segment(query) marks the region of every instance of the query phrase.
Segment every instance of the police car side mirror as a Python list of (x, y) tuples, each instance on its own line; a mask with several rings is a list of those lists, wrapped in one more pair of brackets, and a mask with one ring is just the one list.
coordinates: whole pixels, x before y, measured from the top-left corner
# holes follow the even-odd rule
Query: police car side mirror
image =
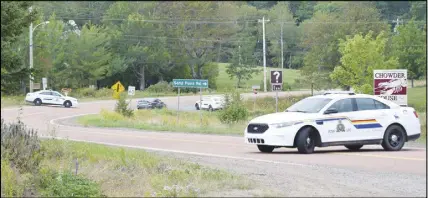
[(327, 109), (324, 113), (325, 114), (331, 114), (338, 113), (338, 110), (335, 108), (331, 108)]

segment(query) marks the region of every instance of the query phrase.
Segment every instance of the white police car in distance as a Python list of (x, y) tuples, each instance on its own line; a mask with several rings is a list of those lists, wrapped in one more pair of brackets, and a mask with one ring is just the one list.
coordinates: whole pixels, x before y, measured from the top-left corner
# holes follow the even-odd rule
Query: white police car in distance
[(25, 101), (29, 103), (33, 103), (34, 105), (39, 106), (43, 104), (52, 105), (61, 105), (68, 108), (71, 107), (77, 107), (78, 105), (78, 101), (76, 98), (65, 96), (56, 91), (48, 90), (43, 90), (35, 92), (31, 93), (28, 93), (25, 98)]
[(420, 137), (421, 127), (416, 111), (410, 107), (402, 107), (392, 102), (376, 96), (361, 94), (329, 94), (313, 96), (304, 99), (291, 106), (284, 112), (275, 113), (261, 116), (251, 120), (245, 131), (245, 142), (249, 144), (255, 144), (261, 152), (271, 152), (276, 148), (284, 147), (291, 148), (297, 148), (300, 153), (312, 153), (315, 147), (337, 146), (342, 145), (351, 150), (359, 150), (363, 145), (374, 144), (380, 144), (386, 151), (396, 151), (401, 150), (405, 142), (418, 139)]

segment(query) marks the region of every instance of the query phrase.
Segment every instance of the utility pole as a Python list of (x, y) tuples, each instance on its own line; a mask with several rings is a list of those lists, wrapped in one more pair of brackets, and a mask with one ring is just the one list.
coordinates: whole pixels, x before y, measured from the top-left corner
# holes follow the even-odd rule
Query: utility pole
[(281, 20), (281, 66), (283, 70), (284, 68), (284, 58), (283, 43), (283, 23)]
[(281, 68), (284, 69), (284, 57), (283, 42), (283, 27), (282, 10), (280, 11), (281, 21), (280, 19), (281, 27)]
[(398, 29), (398, 28), (400, 24), (400, 21), (398, 16), (397, 19), (398, 20), (392, 21), (396, 23), (396, 26), (394, 28), (394, 33), (395, 33), (399, 34)]
[(241, 54), (240, 49), (241, 51), (241, 46), (239, 44), (239, 52), (238, 50), (239, 56), (239, 65), (241, 65)]
[(263, 32), (263, 59), (264, 75), (264, 92), (267, 92), (267, 86), (266, 82), (267, 78), (266, 63), (266, 50), (265, 33), (265, 22), (269, 22), (271, 20), (265, 20), (264, 16), (262, 19), (263, 20), (258, 20), (258, 22), (262, 22)]
[[(29, 61), (29, 67), (31, 71), (33, 67), (33, 24), (31, 21), (29, 29)], [(30, 84), (29, 86), (30, 90), (28, 91), (33, 92), (33, 80), (32, 71), (30, 74)], [(32, 7), (30, 7), (29, 10), (30, 14), (32, 11)]]

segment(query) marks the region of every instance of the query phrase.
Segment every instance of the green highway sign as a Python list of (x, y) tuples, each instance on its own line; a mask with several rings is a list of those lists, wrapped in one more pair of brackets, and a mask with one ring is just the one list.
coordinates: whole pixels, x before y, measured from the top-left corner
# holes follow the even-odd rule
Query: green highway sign
[(173, 87), (184, 88), (208, 88), (208, 80), (198, 79), (173, 79)]

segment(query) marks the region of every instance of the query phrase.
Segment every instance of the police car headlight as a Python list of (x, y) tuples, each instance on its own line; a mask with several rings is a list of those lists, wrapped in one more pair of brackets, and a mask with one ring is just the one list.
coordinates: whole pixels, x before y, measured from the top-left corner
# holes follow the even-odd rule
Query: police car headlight
[(282, 123), (278, 123), (272, 124), (270, 125), (276, 128), (282, 128), (291, 126), (295, 124), (295, 122), (284, 122)]

